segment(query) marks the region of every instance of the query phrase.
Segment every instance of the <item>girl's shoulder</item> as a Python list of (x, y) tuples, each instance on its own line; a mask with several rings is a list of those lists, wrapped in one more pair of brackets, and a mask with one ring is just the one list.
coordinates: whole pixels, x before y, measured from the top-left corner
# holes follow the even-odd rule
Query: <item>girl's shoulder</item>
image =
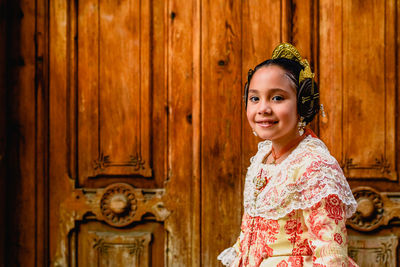
[(300, 168), (299, 173), (300, 174), (302, 173), (301, 169), (305, 171), (308, 169), (318, 170), (322, 171), (326, 168), (330, 167), (336, 169), (341, 170), (340, 166), (336, 159), (331, 155), (329, 150), (322, 140), (316, 138), (309, 135), (303, 140), (288, 158), (286, 163), (287, 167), (295, 167)]

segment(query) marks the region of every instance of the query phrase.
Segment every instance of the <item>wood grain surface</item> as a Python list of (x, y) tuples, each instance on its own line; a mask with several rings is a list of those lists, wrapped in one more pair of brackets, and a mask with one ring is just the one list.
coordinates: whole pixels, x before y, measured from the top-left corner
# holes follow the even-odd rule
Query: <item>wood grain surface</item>
[[(250, 157), (257, 151), (258, 138), (251, 134), (242, 97), (248, 70), (269, 57), (273, 49), (279, 42), (292, 42), (310, 62), (319, 82), (321, 99), (328, 117), (328, 123), (323, 123), (319, 116), (311, 125), (341, 164), (352, 188), (357, 192), (368, 186), (371, 193), (358, 193), (359, 217), (350, 223), (349, 233), (352, 237), (352, 253), (365, 253), (359, 245), (365, 241), (369, 247), (379, 247), (364, 236), (400, 236), (398, 208), (400, 187), (398, 176), (400, 161), (399, 76), (399, 5), (397, 1), (267, 0), (231, 1), (137, 0), (23, 1), (0, 0), (10, 12), (0, 20), (0, 33), (6, 37), (0, 40), (0, 72), (8, 75), (0, 80), (0, 137), (8, 142), (4, 145), (0, 141), (0, 156), (6, 154), (4, 163), (0, 157), (0, 186), (7, 204), (0, 206), (0, 215), (5, 214), (6, 231), (0, 241), (4, 241), (6, 254), (0, 258), (8, 266), (56, 266), (60, 262), (68, 266), (98, 266), (107, 262), (116, 266), (220, 266), (216, 255), (235, 242), (240, 230), (244, 180)], [(137, 190), (135, 200), (125, 191), (116, 191), (104, 196), (105, 187), (123, 183)], [(114, 214), (100, 208), (104, 201), (113, 206)], [(149, 210), (141, 218), (133, 217), (136, 210)], [(116, 222), (134, 218), (131, 224), (120, 226)], [(387, 209), (375, 208), (381, 198)], [(154, 205), (150, 201), (155, 196), (160, 199)], [(373, 223), (378, 214), (381, 221)]]

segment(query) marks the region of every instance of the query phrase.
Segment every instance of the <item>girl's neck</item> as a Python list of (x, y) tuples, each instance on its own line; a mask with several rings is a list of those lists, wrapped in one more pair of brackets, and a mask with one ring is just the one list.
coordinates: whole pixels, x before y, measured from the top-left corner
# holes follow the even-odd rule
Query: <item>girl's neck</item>
[(287, 148), (288, 145), (289, 147), (292, 143), (297, 141), (300, 137), (298, 131), (295, 131), (295, 133), (292, 133), (288, 136), (283, 137), (279, 139), (273, 140), (272, 141), (272, 146), (274, 149), (275, 153), (280, 154), (283, 149)]
[(306, 134), (306, 133), (300, 136), (296, 131), (296, 135), (294, 137), (285, 139), (287, 140), (287, 141), (283, 143), (278, 143), (280, 148), (278, 149), (281, 149), (277, 151), (274, 145), (274, 142), (272, 145), (271, 152), (267, 154), (265, 160), (264, 158), (264, 162), (268, 162), (274, 164), (280, 163), (283, 160), (289, 155), (291, 151), (295, 149), (300, 142), (305, 138)]

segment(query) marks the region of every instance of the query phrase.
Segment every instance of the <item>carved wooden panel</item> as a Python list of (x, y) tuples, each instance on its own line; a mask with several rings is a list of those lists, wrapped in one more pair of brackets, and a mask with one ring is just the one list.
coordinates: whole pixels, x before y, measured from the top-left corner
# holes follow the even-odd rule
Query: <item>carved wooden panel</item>
[(107, 227), (95, 222), (90, 222), (80, 225), (79, 230), (73, 233), (74, 238), (77, 240), (75, 249), (77, 261), (72, 260), (71, 263), (77, 264), (77, 266), (99, 267), (102, 266), (128, 266), (139, 267), (164, 266), (164, 256), (162, 252), (164, 245), (164, 232), (162, 224), (151, 222), (142, 223), (137, 225), (128, 231), (121, 229), (120, 230)]
[(110, 266), (111, 263), (117, 263), (121, 266), (146, 267), (150, 266), (149, 263), (149, 244), (151, 240), (151, 233), (145, 232), (140, 233), (132, 232), (121, 236), (111, 232), (101, 232), (89, 231), (88, 236), (88, 242), (83, 242), (88, 244), (87, 249), (89, 253), (88, 258), (93, 260), (90, 265), (93, 266)]
[(128, 176), (137, 175), (147, 177), (152, 177), (150, 143), (152, 106), (151, 95), (151, 30), (151, 10), (150, 1), (136, 1), (132, 0), (114, 1), (82, 0), (69, 3), (68, 24), (68, 60), (67, 64), (69, 93), (68, 98), (69, 118), (70, 162), (71, 173), (74, 173), (74, 161), (77, 156), (77, 167), (80, 184), (84, 185), (87, 178), (103, 176)]
[(346, 1), (337, 6), (333, 1), (323, 1), (320, 7), (321, 20), (320, 25), (320, 74), (321, 100), (324, 105), (328, 115), (329, 123), (321, 123), (321, 136), (331, 149), (332, 153), (341, 163), (348, 178), (379, 178), (393, 180), (397, 180), (395, 133), (395, 102), (396, 66), (395, 62), (397, 34), (395, 30), (395, 21), (396, 15), (395, 0), (370, 2), (367, 6), (361, 1)]
[(354, 236), (348, 235), (349, 242), (348, 246), (349, 256), (356, 261), (359, 266), (366, 267), (396, 267), (397, 259), (396, 255), (398, 242), (398, 238), (396, 235), (382, 236)]
[[(96, 256), (98, 258), (104, 258), (109, 260), (111, 264), (115, 264), (120, 261), (113, 261), (102, 251), (103, 245), (115, 249), (122, 231), (126, 235), (131, 235), (137, 237), (135, 230), (137, 227), (133, 223), (153, 221), (163, 222), (171, 213), (165, 209), (163, 200), (164, 190), (160, 189), (145, 190), (143, 189), (136, 189), (127, 184), (121, 183), (111, 185), (104, 189), (76, 189), (60, 206), (60, 217), (58, 226), (59, 232), (57, 250), (53, 265), (55, 267), (68, 265), (77, 253), (82, 253), (82, 249), (70, 246), (77, 237), (79, 240), (84, 233), (79, 229), (78, 225), (84, 228), (88, 221), (102, 221), (105, 223), (95, 223), (97, 231), (108, 233), (115, 236), (117, 241), (111, 238), (113, 237), (103, 238), (102, 242), (100, 237), (85, 237), (82, 242), (96, 242), (88, 246), (93, 248), (100, 247), (101, 253)], [(134, 243), (124, 240), (130, 244), (121, 243), (123, 250), (119, 251), (121, 254), (130, 253), (129, 248)], [(140, 237), (140, 242), (146, 243), (150, 242), (150, 237), (146, 235), (145, 237)], [(165, 236), (162, 227), (158, 235)], [(83, 250), (83, 255), (91, 251), (87, 248)], [(116, 229), (125, 227), (129, 226), (131, 227), (120, 231)], [(114, 227), (116, 228), (107, 227), (107, 224)], [(112, 239), (114, 243), (107, 241)], [(83, 259), (89, 259), (86, 255)], [(100, 263), (94, 266), (102, 266)], [(128, 249), (127, 253), (124, 249)], [(84, 264), (82, 266), (88, 266)]]
[(355, 213), (347, 222), (351, 227), (359, 231), (371, 231), (383, 226), (391, 224), (398, 223), (400, 219), (400, 192), (380, 192), (371, 187), (365, 186), (361, 187), (353, 188), (353, 193), (358, 205)]

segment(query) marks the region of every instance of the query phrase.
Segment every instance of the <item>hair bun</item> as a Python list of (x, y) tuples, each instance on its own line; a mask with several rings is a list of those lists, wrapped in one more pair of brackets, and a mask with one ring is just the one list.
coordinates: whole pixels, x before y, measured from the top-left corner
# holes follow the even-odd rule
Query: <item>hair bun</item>
[(297, 106), (299, 115), (304, 118), (304, 120), (307, 124), (313, 120), (314, 116), (318, 113), (320, 108), (319, 101), (319, 92), (318, 87), (315, 81), (311, 78), (307, 78), (302, 81), (299, 87), (298, 94), (298, 98), (297, 96), (298, 101)]

